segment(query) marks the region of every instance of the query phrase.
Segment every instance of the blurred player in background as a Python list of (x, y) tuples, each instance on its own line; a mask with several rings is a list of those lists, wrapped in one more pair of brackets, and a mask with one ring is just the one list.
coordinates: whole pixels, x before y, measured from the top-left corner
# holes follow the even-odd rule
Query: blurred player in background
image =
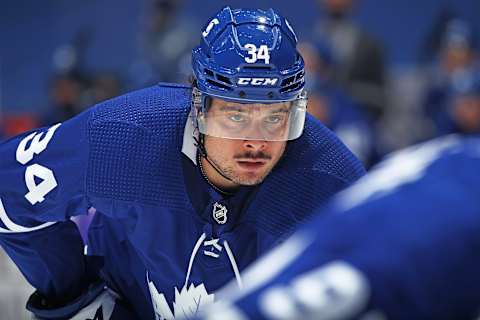
[(82, 111), (81, 99), (83, 90), (87, 86), (85, 79), (80, 74), (73, 72), (69, 73), (59, 74), (54, 77), (50, 86), (51, 111), (42, 120), (42, 125), (46, 126), (55, 124), (55, 123), (64, 121), (76, 115)]
[(191, 72), (191, 49), (198, 44), (197, 29), (198, 29), (195, 14), (188, 17), (183, 17), (181, 13), (183, 5), (185, 4), (185, 0), (146, 0), (147, 10), (147, 16), (145, 20), (144, 34), (142, 38), (143, 45), (139, 46), (139, 55), (130, 69), (130, 73), (131, 81), (138, 87), (150, 85), (159, 81), (168, 82), (176, 82), (187, 83)]
[(435, 52), (435, 56), (430, 58), (434, 63), (430, 66), (428, 77), (428, 86), (426, 89), (423, 105), (423, 112), (427, 119), (432, 125), (432, 131), (431, 136), (437, 136), (455, 132), (455, 122), (450, 111), (452, 110), (452, 98), (458, 93), (462, 91), (471, 90), (473, 82), (467, 79), (479, 72), (478, 53), (475, 45), (473, 28), (467, 22), (457, 18), (446, 20), (444, 29), (438, 42), (438, 48)]
[(232, 292), (231, 285), (218, 294), (229, 297), (209, 310), (205, 319), (315, 319), (438, 320), (477, 319), (480, 314), (480, 275), (478, 271), (480, 260), (480, 136), (469, 137), (449, 136), (407, 149), (391, 156), (353, 186), (342, 192), (314, 220), (279, 247), (260, 260), (244, 273), (244, 280), (250, 284), (239, 292)]
[[(214, 300), (214, 292), (233, 277), (240, 287), (244, 284), (240, 272), (260, 255), (283, 239), (301, 222), (333, 195), (363, 175), (364, 169), (358, 160), (328, 129), (306, 114), (306, 97), (303, 59), (296, 49), (297, 38), (288, 21), (273, 11), (225, 8), (213, 17), (203, 30), (200, 45), (192, 51), (193, 85), (161, 84), (105, 101), (69, 120), (13, 138), (0, 145), (0, 181), (9, 182), (0, 184), (0, 243), (28, 280), (37, 290), (26, 305), (38, 318), (113, 319), (168, 319), (195, 314), (200, 308)], [(88, 213), (94, 215), (85, 245), (70, 218)]]
[(314, 27), (314, 34), (317, 40), (327, 40), (331, 46), (336, 61), (336, 66), (332, 75), (335, 82), (351, 96), (374, 120), (378, 120), (385, 112), (387, 108), (385, 89), (386, 81), (383, 49), (381, 44), (352, 19), (352, 14), (358, 1), (354, 0), (316, 0), (323, 13), (318, 20)]
[(446, 108), (439, 115), (437, 123), (437, 134), (442, 135), (451, 133), (472, 134), (476, 134), (480, 133), (480, 69), (473, 68), (458, 76), (451, 84), (448, 91), (448, 96), (446, 99)]
[(341, 140), (362, 162), (368, 169), (374, 160), (374, 127), (368, 116), (361, 107), (357, 104), (342, 90), (333, 81), (332, 76), (336, 66), (333, 61), (332, 53), (328, 44), (325, 42), (316, 41), (318, 42), (303, 42), (299, 43), (298, 47), (305, 63), (306, 86), (309, 96), (307, 111), (335, 133)]

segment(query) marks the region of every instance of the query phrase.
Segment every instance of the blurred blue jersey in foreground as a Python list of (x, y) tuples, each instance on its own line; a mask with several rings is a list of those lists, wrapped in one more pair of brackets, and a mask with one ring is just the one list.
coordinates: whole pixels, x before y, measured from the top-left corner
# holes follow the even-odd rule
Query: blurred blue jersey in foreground
[(322, 213), (304, 229), (297, 233), (278, 248), (259, 261), (243, 275), (248, 285), (240, 292), (233, 290), (233, 286), (227, 286), (222, 292), (229, 302), (216, 305), (207, 312), (206, 319), (420, 319), (475, 319), (480, 313), (480, 138), (448, 137), (411, 148), (390, 157), (369, 174), (348, 189), (338, 195)]

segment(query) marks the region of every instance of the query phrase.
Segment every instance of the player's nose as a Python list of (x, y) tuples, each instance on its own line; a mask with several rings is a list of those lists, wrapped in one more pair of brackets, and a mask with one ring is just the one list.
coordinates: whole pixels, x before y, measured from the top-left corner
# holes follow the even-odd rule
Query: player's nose
[(261, 151), (265, 149), (267, 144), (267, 141), (263, 140), (258, 140), (258, 139), (256, 140), (244, 140), (244, 142), (243, 144), (245, 148), (250, 150), (253, 151)]

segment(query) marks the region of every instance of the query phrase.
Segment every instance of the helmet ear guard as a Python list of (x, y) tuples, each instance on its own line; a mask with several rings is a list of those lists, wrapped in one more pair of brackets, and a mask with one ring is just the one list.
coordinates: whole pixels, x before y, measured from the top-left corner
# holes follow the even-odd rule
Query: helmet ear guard
[[(278, 107), (280, 103), (290, 102), (288, 117), (288, 134), (283, 137), (262, 134), (254, 135), (255, 138), (278, 141), (297, 139), (302, 133), (304, 124), (307, 98), (304, 89), (304, 64), (303, 59), (296, 49), (297, 40), (296, 36), (287, 20), (276, 13), (271, 9), (267, 11), (246, 9), (232, 9), (225, 7), (207, 24), (203, 31), (201, 44), (192, 51), (192, 63), (195, 81), (192, 103), (195, 124), (201, 133), (235, 139), (247, 139), (251, 137), (238, 134), (213, 132), (206, 124), (209, 108), (208, 97), (217, 98), (234, 103), (264, 105), (263, 110)], [(272, 114), (268, 121), (279, 121)]]

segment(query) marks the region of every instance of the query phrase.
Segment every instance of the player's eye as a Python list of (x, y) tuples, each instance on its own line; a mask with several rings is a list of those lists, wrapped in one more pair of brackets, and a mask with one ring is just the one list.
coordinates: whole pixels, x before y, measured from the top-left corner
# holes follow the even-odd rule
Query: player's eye
[(246, 117), (244, 115), (236, 113), (237, 114), (232, 114), (228, 115), (228, 119), (230, 119), (232, 121), (237, 123), (244, 122), (246, 121)]
[(275, 124), (280, 123), (283, 119), (284, 117), (281, 115), (270, 115), (272, 116), (268, 116), (265, 120), (266, 123), (271, 124)]

